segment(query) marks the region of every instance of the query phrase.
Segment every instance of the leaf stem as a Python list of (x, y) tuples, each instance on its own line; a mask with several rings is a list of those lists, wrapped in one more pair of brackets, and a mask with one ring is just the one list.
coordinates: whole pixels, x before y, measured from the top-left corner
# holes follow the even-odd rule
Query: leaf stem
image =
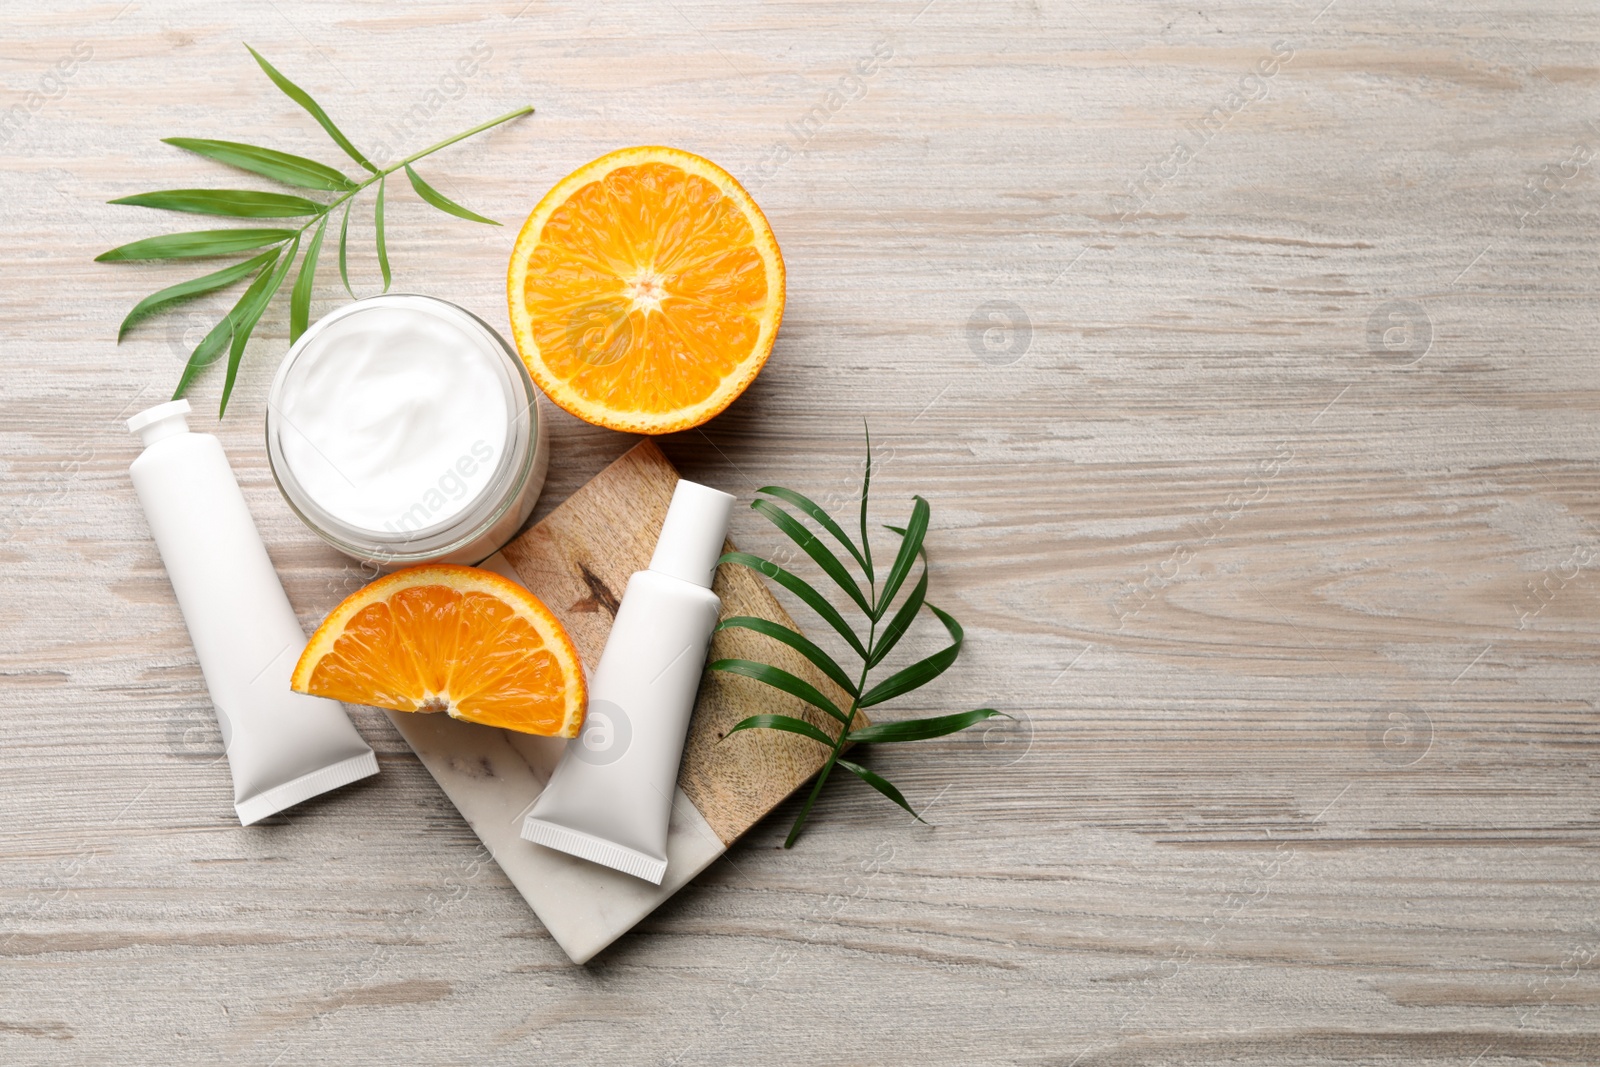
[[(534, 112), (534, 107), (529, 105), (488, 121), (437, 143), (370, 175), (367, 179), (324, 206), (303, 225), (293, 236), (298, 236), (330, 214), (333, 209), (353, 198), (375, 183), (379, 183), (388, 175), (416, 161), (451, 145), (497, 125)], [(277, 247), (288, 243), (288, 238)]]
[(382, 174), (390, 173), (450, 145), (497, 125), (534, 112), (534, 106), (528, 105), (481, 124), (449, 138), (404, 159), (380, 173)]
[[(784, 843), (785, 848), (792, 848), (815, 802), (839, 758), (860, 706), (860, 695), (854, 695), (846, 714), (845, 720), (833, 744), (828, 758), (818, 774), (816, 782), (797, 817)], [(865, 691), (867, 677), (871, 668), (872, 654), (876, 641), (877, 618), (871, 618), (867, 643), (867, 653), (863, 658), (863, 667), (856, 686), (857, 694)]]

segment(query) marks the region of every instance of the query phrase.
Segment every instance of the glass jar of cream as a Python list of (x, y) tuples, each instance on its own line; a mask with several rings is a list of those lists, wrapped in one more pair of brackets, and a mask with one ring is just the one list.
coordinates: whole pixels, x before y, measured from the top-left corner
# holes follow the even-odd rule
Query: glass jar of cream
[(349, 303), (313, 324), (289, 350), (270, 388), (266, 420), (268, 454), (273, 475), (288, 504), (315, 533), (348, 555), (388, 567), (428, 562), (478, 563), (505, 544), (529, 517), (545, 479), (548, 461), (547, 433), (534, 386), (518, 356), (490, 326), (455, 304), (419, 295), (389, 294)]

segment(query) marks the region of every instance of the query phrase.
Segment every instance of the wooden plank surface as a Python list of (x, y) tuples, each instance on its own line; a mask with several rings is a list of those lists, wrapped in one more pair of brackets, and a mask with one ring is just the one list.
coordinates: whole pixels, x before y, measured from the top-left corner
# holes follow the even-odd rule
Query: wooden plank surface
[[(679, 475), (652, 439), (634, 446), (544, 518), (506, 546), (502, 552), (523, 581), (562, 620), (588, 671), (597, 665), (630, 576), (648, 566)], [(816, 742), (778, 731), (745, 731), (722, 743), (734, 725), (751, 714), (774, 713), (802, 718), (837, 738), (839, 724), (822, 711), (752, 679), (709, 671), (702, 681), (687, 735), (678, 785), (724, 844), (731, 844), (820, 769), (827, 753)], [(744, 658), (772, 664), (809, 682), (841, 708), (849, 708), (849, 697), (796, 650), (746, 630), (732, 629), (714, 634), (708, 658)], [(722, 603), (721, 618), (754, 615), (802, 631), (753, 571), (740, 565), (719, 566), (713, 586)], [(868, 714), (859, 712), (856, 723), (870, 726)]]
[[(1595, 383), (1599, 11), (1562, 2), (1017, 3), (317, 3), (12, 3), (1, 24), (1, 538), (0, 1061), (7, 1063), (552, 1063), (1589, 1064), (1599, 1048), (1596, 644), (1600, 612), (1600, 394)], [(994, 704), (1017, 723), (870, 756), (936, 824), (922, 828), (856, 782), (829, 791), (798, 848), (777, 849), (795, 806), (783, 804), (695, 884), (585, 969), (569, 966), (381, 715), (357, 716), (383, 763), (379, 777), (246, 831), (231, 816), (226, 768), (195, 658), (125, 473), (136, 449), (118, 420), (168, 394), (189, 349), (227, 305), (207, 298), (114, 344), (117, 321), (138, 298), (187, 274), (173, 267), (92, 263), (98, 251), (177, 226), (175, 218), (103, 202), (143, 190), (225, 184), (226, 172), (159, 143), (177, 134), (254, 141), (337, 162), (338, 150), (253, 67), (244, 40), (306, 86), (358, 143), (404, 152), (528, 102), (537, 116), (444, 152), (424, 175), (447, 195), (513, 225), (572, 167), (625, 144), (670, 143), (709, 155), (747, 183), (773, 223), (788, 269), (787, 315), (770, 364), (749, 393), (710, 425), (660, 442), (682, 474), (748, 496), (775, 482), (841, 506), (857, 488), (863, 416), (872, 423), (881, 522), (898, 521), (917, 492), (933, 503), (931, 599), (968, 627), (958, 667), (882, 718)], [(220, 434), (302, 621), (309, 627), (365, 577), (299, 526), (274, 489), (261, 445), (264, 396), (288, 329), (281, 303), (255, 334)], [(393, 187), (386, 220), (397, 287), (449, 298), (503, 326), (503, 267), (514, 233), (446, 218)], [(542, 515), (635, 442), (558, 415)], [(352, 216), (352, 284), (376, 291), (369, 212)], [(749, 551), (779, 552), (782, 537), (741, 507), (731, 537)], [(215, 372), (195, 389), (201, 412), (221, 393)], [(312, 314), (344, 299), (324, 278)]]

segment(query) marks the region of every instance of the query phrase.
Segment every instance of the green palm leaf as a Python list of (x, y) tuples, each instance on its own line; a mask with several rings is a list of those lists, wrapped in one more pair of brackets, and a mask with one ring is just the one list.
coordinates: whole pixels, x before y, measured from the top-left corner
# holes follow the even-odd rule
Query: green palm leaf
[(994, 709), (985, 708), (956, 714), (878, 724), (850, 731), (846, 738), (847, 743), (889, 743), (925, 740), (954, 733), (996, 716), (1009, 717)]
[(867, 664), (869, 668), (876, 667), (893, 649), (908, 630), (924, 603), (928, 582), (928, 568), (924, 565), (921, 576), (912, 591), (901, 605), (873, 649)]
[(129, 312), (120, 325), (117, 339), (119, 343), (130, 328), (144, 318), (184, 300), (224, 288), (242, 279), (275, 258), (280, 253), (276, 249), (210, 274), (165, 288), (143, 299)]
[(830, 748), (834, 745), (834, 739), (809, 722), (789, 716), (777, 714), (761, 714), (746, 718), (730, 729), (724, 740), (735, 732), (757, 728), (773, 729), (798, 734), (817, 741)]
[(182, 397), (198, 374), (217, 359), (232, 336), (241, 310), (270, 279), (275, 264), (281, 256), (282, 249), (274, 249), (266, 258), (255, 279), (232, 309), (213, 327), (192, 352), (173, 395), (173, 400)]
[(856, 763), (841, 758), (837, 760), (838, 764), (851, 772), (885, 796), (900, 806), (920, 822), (926, 822), (909, 804), (897, 788), (889, 782), (870, 770)]
[(712, 662), (708, 669), (748, 677), (797, 697), (811, 704), (847, 726), (851, 720), (834, 703), (812, 685), (789, 672), (773, 666), (744, 659), (726, 658)]
[[(230, 313), (221, 319), (193, 350), (172, 396), (173, 400), (181, 398), (198, 374), (217, 359), (225, 348), (232, 334), (232, 317)], [(274, 252), (274, 260), (279, 253)]]
[(279, 88), (313, 117), (343, 151), (364, 168), (375, 174), (379, 171), (349, 140), (338, 128), (319, 105), (302, 89), (279, 72), (264, 58), (252, 48), (246, 46), (260, 67)]
[(793, 505), (816, 521), (844, 547), (848, 550), (861, 566), (864, 574), (871, 571), (867, 560), (830, 515), (811, 499), (793, 490), (778, 486), (767, 486), (756, 490), (758, 494), (772, 495)]
[(404, 168), (414, 189), (425, 202), (444, 212), (466, 220), (496, 226), (500, 223), (471, 211), (446, 197), (422, 179), (408, 163)]
[(312, 215), (323, 210), (323, 205), (302, 197), (285, 194), (246, 190), (184, 189), (144, 193), (112, 200), (109, 204), (138, 206), (200, 214), (247, 218), (282, 218)]
[(96, 257), (96, 262), (188, 258), (223, 255), (250, 250), (292, 239), (296, 231), (284, 229), (237, 228), (176, 233), (147, 238), (114, 248)]
[(799, 598), (842, 636), (858, 654), (865, 658), (868, 652), (858, 637), (835, 608), (824, 598), (801, 579), (775, 564), (760, 557), (741, 552), (729, 552), (719, 558), (719, 563), (737, 563), (751, 568), (776, 582)]
[(296, 187), (326, 191), (352, 191), (358, 186), (337, 170), (307, 158), (253, 145), (219, 140), (176, 137), (162, 139), (166, 143), (245, 171), (258, 174)]
[(964, 638), (963, 630), (954, 618), (930, 604), (929, 608), (945, 626), (953, 640), (952, 644), (942, 650), (899, 671), (875, 685), (860, 697), (859, 707), (868, 707), (876, 705), (921, 687), (936, 678), (951, 666), (958, 657)]
[(376, 250), (383, 283), (383, 292), (388, 292), (391, 282), (391, 272), (386, 247), (384, 223), (384, 201), (385, 179), (380, 179), (374, 208)]
[[(207, 159), (297, 188), (338, 194), (326, 202), (288, 193), (246, 189), (168, 189), (119, 198), (111, 203), (241, 219), (305, 219), (294, 229), (245, 228), (168, 234), (129, 243), (100, 254), (98, 262), (196, 258), (270, 249), (252, 259), (152, 294), (134, 307), (119, 326), (119, 341), (142, 318), (169, 309), (179, 301), (251, 278), (246, 294), (190, 355), (173, 396), (181, 396), (204, 367), (217, 360), (225, 346), (230, 350), (230, 368), (223, 394), (224, 408), (237, 375), (238, 363), (252, 331), (284, 281), (306, 232), (313, 231), (292, 290), (289, 318), (291, 342), (307, 329), (315, 276), (332, 211), (342, 205), (339, 258), (341, 282), (353, 299), (348, 263), (349, 214), (357, 195), (376, 183), (374, 215), (378, 260), (386, 292), (392, 284), (385, 214), (386, 176), (404, 167), (420, 195), (433, 206), (470, 221), (493, 223), (443, 196), (417, 174), (412, 164), (460, 141), (534, 112), (532, 107), (522, 107), (444, 139), (380, 170), (349, 140), (316, 101), (251, 48), (249, 52), (273, 83), (308, 113), (346, 154), (370, 173), (359, 182), (316, 160), (246, 143), (205, 138), (169, 137), (164, 142)], [(287, 260), (280, 254), (292, 244)]]
[(350, 213), (351, 203), (347, 202), (340, 230), (339, 259), (340, 277), (347, 292), (354, 300), (354, 294), (349, 283), (347, 264), (347, 247), (348, 225)]
[[(298, 237), (270, 273), (264, 273), (245, 295), (233, 316), (233, 330), (226, 376), (219, 409), (219, 419), (224, 415), (233, 388), (244, 349), (255, 326), (292, 266), (298, 249), (299, 241)], [(261, 279), (266, 279), (265, 285), (261, 285)]]
[(912, 514), (906, 528), (906, 533), (877, 603), (875, 616), (880, 619), (885, 614), (908, 574), (922, 546), (929, 522), (930, 508), (927, 501), (920, 496), (916, 496)]
[(751, 506), (775, 525), (800, 547), (865, 612), (871, 612), (871, 607), (859, 587), (836, 557), (818, 537), (791, 516), (776, 505), (766, 500), (754, 500)]
[(314, 282), (314, 277), (320, 250), (327, 224), (327, 219), (325, 215), (320, 222), (304, 258), (291, 294), (290, 315), (290, 341), (292, 345), (306, 331), (309, 321), (309, 308)]
[(797, 650), (853, 698), (857, 695), (857, 688), (842, 668), (821, 648), (797, 632), (767, 619), (750, 616), (735, 616), (723, 620), (717, 627), (718, 631), (738, 628), (747, 629), (775, 639)]
[[(861, 677), (854, 682), (832, 656), (795, 630), (765, 619), (740, 615), (724, 621), (718, 629), (743, 628), (763, 634), (792, 647), (854, 699), (847, 710), (841, 711), (808, 682), (779, 668), (747, 660), (720, 659), (710, 667), (755, 678), (815, 705), (845, 725), (834, 739), (811, 724), (789, 716), (759, 715), (742, 720), (736, 729), (773, 729), (802, 734), (831, 748), (785, 839), (784, 848), (793, 847), (836, 764), (843, 767), (920, 820), (897, 787), (866, 767), (840, 757), (845, 745), (923, 740), (955, 733), (1001, 713), (991, 708), (851, 729), (858, 713), (924, 686), (954, 665), (964, 642), (964, 631), (954, 618), (926, 601), (930, 573), (923, 547), (931, 516), (928, 501), (917, 495), (906, 527), (887, 527), (901, 536), (901, 544), (881, 591), (876, 585), (868, 533), (868, 509), (872, 469), (870, 433), (859, 502), (861, 541), (858, 549), (829, 514), (806, 495), (780, 486), (763, 486), (757, 494), (792, 505), (849, 550), (874, 590), (870, 603), (838, 557), (808, 527), (771, 500), (759, 499), (751, 505), (795, 541), (818, 566), (848, 593), (869, 620), (865, 645), (835, 607), (803, 580), (774, 563), (742, 552), (728, 552), (719, 560), (751, 567), (795, 594), (844, 639), (862, 660)], [(868, 677), (898, 645), (924, 606), (934, 613), (951, 637), (951, 644), (867, 687)], [(924, 563), (918, 579), (885, 626), (880, 627), (919, 557)]]
[(872, 451), (870, 439), (870, 431), (864, 420), (864, 433), (866, 441), (866, 454), (862, 487), (860, 498), (860, 524), (861, 547), (863, 555), (863, 565), (870, 584), (875, 585), (875, 575), (868, 532), (868, 504), (872, 467)]

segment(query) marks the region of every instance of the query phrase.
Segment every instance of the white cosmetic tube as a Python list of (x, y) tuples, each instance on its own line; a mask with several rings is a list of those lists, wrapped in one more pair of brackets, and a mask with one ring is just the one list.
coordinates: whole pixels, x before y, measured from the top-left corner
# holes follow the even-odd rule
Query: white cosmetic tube
[(131, 464), (130, 474), (182, 611), (215, 708), (235, 787), (235, 807), (242, 825), (250, 825), (301, 801), (378, 772), (375, 757), (338, 702), (291, 692), (288, 683), (306, 639), (267, 554), (221, 446), (215, 437), (187, 431), (188, 401), (180, 400), (152, 407), (128, 420), (128, 430), (141, 436), (145, 450)]
[(601, 659), (590, 680), (587, 715), (580, 735), (570, 740), (549, 782), (522, 824), (523, 839), (605, 865), (659, 885), (665, 875), (668, 823), (685, 740), (712, 633), (720, 613), (720, 602), (709, 586), (726, 538), (734, 497), (691, 481), (678, 482), (648, 570), (637, 572), (629, 580)]

